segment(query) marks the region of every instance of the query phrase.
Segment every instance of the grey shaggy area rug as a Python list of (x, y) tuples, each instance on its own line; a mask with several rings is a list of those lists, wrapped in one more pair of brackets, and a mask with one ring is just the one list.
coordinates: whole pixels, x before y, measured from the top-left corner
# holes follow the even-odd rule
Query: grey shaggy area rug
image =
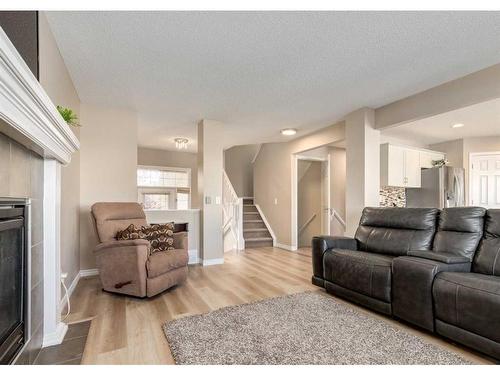
[(422, 339), (384, 321), (364, 314), (337, 302), (331, 297), (314, 292), (308, 292), (274, 298), (253, 303), (223, 308), (209, 313), (187, 317), (165, 323), (163, 328), (175, 360), (177, 364), (209, 364), (213, 365), (234, 364), (288, 365), (303, 364), (346, 365), (446, 365), (472, 364), (457, 355), (428, 343)]

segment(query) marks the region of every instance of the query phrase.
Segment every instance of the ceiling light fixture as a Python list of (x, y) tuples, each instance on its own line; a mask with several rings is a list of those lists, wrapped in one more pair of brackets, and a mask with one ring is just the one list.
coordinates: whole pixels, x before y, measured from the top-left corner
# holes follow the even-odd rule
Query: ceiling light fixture
[(189, 140), (185, 138), (175, 138), (174, 140), (176, 148), (181, 150), (183, 149), (187, 149)]
[(463, 123), (457, 123), (453, 125), (452, 124), (452, 128), (461, 128), (465, 126)]
[(288, 136), (295, 135), (297, 132), (297, 130), (292, 128), (286, 128), (288, 129), (283, 129), (280, 131), (282, 135)]

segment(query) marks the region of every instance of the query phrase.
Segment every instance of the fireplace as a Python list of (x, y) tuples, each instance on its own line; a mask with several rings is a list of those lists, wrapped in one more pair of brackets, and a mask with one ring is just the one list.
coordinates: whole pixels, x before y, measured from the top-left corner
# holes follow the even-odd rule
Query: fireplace
[(7, 200), (0, 200), (0, 364), (9, 364), (24, 345), (26, 339), (27, 323), (27, 296), (28, 290), (27, 283), (28, 229), (27, 231), (28, 215), (26, 200)]

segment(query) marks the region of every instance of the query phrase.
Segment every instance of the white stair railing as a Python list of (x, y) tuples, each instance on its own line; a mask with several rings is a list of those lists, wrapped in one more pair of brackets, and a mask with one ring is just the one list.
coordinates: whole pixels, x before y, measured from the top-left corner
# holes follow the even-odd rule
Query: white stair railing
[(223, 173), (223, 211), (224, 233), (230, 231), (234, 239), (236, 246), (235, 246), (237, 250), (243, 250), (245, 246), (243, 235), (243, 198), (239, 198), (234, 189), (225, 171)]

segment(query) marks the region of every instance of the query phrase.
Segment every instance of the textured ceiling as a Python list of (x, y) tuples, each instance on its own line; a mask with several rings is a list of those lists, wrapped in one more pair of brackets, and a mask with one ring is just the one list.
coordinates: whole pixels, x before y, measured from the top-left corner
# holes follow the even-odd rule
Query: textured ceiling
[(195, 141), (197, 121), (203, 118), (221, 121), (226, 124), (225, 146), (284, 140), (278, 131), (286, 126), (299, 128), (298, 136), (330, 124), (351, 111), (364, 106), (377, 107), (500, 62), (500, 12), (422, 12), (418, 13), (386, 12), (48, 12), (48, 19), (81, 99), (87, 102), (131, 108), (139, 113), (139, 141), (141, 146), (160, 148), (173, 148), (172, 138), (185, 135)]
[[(434, 116), (402, 125), (382, 131), (383, 136), (398, 138), (402, 140), (406, 139), (426, 145), (462, 138), (471, 137), (500, 136), (500, 99), (496, 99)], [(462, 123), (465, 127), (457, 128), (452, 128), (452, 125)]]

